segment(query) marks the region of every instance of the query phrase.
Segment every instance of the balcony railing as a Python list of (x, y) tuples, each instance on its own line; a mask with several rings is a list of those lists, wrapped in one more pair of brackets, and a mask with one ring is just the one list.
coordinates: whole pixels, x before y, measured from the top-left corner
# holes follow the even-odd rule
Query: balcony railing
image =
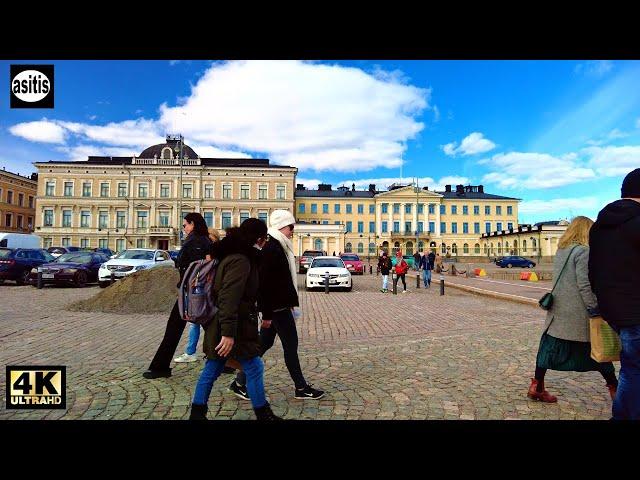
[(148, 233), (154, 235), (152, 234), (170, 235), (174, 234), (174, 229), (173, 227), (165, 226), (151, 226), (153, 227), (149, 227), (149, 229)]

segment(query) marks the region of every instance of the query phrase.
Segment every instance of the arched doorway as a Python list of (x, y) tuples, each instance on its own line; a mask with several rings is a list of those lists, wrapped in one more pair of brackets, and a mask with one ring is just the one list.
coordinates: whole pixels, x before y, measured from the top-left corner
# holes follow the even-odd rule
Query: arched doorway
[(463, 243), (463, 252), (464, 254), (468, 254), (469, 252), (469, 246), (466, 242), (464, 245)]
[(513, 243), (513, 247), (514, 255), (519, 255), (518, 245), (518, 241), (516, 240), (514, 240)]
[(445, 242), (441, 243), (441, 254), (444, 255), (447, 253), (447, 247), (445, 243), (443, 243)]
[(389, 253), (389, 243), (388, 241), (384, 241), (382, 244), (382, 250), (385, 252)]
[(395, 256), (397, 251), (401, 250), (400, 249), (400, 242), (396, 241), (394, 244), (394, 249), (393, 247), (392, 255)]
[(407, 242), (406, 241), (405, 248), (406, 252), (404, 253), (407, 255), (413, 255), (413, 242), (409, 242), (411, 241)]
[(418, 244), (418, 252), (423, 252), (424, 250), (424, 243), (423, 241), (419, 241)]
[(314, 250), (323, 250), (323, 244), (322, 239), (318, 238), (317, 238), (315, 239), (314, 240)]
[(345, 246), (345, 253), (352, 253), (352, 244), (351, 242), (347, 242)]
[(364, 252), (364, 246), (362, 242), (359, 242), (357, 246), (357, 253), (359, 254), (363, 254)]

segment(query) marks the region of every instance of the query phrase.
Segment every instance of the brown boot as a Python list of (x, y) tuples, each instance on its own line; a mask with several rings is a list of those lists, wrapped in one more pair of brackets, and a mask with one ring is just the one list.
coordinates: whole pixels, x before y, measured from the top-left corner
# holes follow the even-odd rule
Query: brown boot
[[(535, 378), (531, 378), (531, 384), (527, 396), (532, 399), (544, 402), (545, 403), (557, 403), (557, 397), (551, 395), (548, 391), (544, 390), (544, 381), (538, 382)], [(538, 384), (540, 383), (541, 387), (541, 391), (538, 391)]]
[(612, 401), (614, 400), (616, 395), (617, 389), (617, 385), (612, 385), (608, 384), (607, 387)]

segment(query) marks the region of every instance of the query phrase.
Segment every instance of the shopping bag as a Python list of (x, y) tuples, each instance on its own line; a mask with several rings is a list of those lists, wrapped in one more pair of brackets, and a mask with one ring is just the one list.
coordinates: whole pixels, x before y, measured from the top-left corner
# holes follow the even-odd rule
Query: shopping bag
[(601, 316), (597, 316), (590, 318), (590, 331), (591, 353), (591, 358), (600, 363), (606, 362), (619, 361), (620, 359), (621, 343), (618, 335)]

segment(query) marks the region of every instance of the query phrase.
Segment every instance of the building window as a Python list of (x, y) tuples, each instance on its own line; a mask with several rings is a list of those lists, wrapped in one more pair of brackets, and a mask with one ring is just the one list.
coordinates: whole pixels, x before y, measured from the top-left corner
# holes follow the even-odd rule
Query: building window
[(474, 234), (480, 234), (480, 224), (479, 222), (475, 222), (474, 225)]
[(213, 227), (214, 219), (213, 212), (211, 211), (207, 211), (203, 213), (203, 217), (208, 228), (209, 228)]
[(498, 254), (501, 254), (502, 252), (502, 246), (500, 242), (498, 242), (497, 246), (497, 250)]
[(118, 186), (118, 197), (126, 197), (127, 195), (127, 184), (125, 183), (119, 183)]
[(89, 239), (87, 238), (82, 238), (80, 241), (80, 247), (83, 248), (88, 248), (89, 246)]
[(100, 196), (103, 197), (109, 197), (109, 183), (101, 183), (100, 192)]
[(393, 213), (395, 214), (400, 213), (400, 204), (398, 203), (394, 203), (393, 206)]
[(183, 187), (183, 198), (192, 198), (192, 191), (193, 187), (192, 184), (183, 184), (182, 189)]
[[(29, 196), (29, 208), (34, 208), (34, 198), (33, 196)], [(0, 192), (1, 194), (1, 190)]]
[(315, 238), (313, 242), (314, 248), (315, 250), (319, 250), (322, 251), (323, 249), (323, 244), (322, 239), (318, 238)]
[(23, 225), (23, 216), (21, 215), (17, 215), (17, 228), (22, 229)]
[(69, 196), (73, 196), (73, 182), (64, 182), (64, 196), (71, 197)]
[(106, 211), (100, 211), (99, 214), (99, 222), (98, 227), (101, 228), (108, 228), (108, 212)]
[(357, 213), (359, 214), (363, 214), (364, 212), (364, 205), (362, 204), (358, 204), (357, 207)]
[(81, 225), (79, 226), (86, 228), (90, 227), (90, 212), (88, 211), (82, 211), (81, 214)]
[(222, 227), (223, 229), (227, 229), (231, 227), (231, 212), (223, 212), (222, 215)]
[(311, 213), (313, 214), (317, 214), (317, 204), (313, 203), (315, 204), (311, 204)]
[(527, 244), (526, 240), (523, 240), (522, 242), (522, 246), (523, 252), (527, 252)]
[(45, 237), (43, 240), (43, 248), (46, 249), (50, 248), (51, 247), (53, 243), (53, 239), (50, 237)]
[(160, 187), (160, 197), (167, 198), (169, 197), (169, 190), (170, 186), (167, 184), (161, 184)]
[(223, 187), (223, 199), (231, 199), (231, 197), (232, 185), (228, 184), (224, 184)]
[(249, 212), (247, 211), (241, 211), (240, 214), (240, 224), (241, 224), (246, 220), (249, 218)]
[(359, 254), (363, 254), (364, 252), (364, 247), (363, 243), (359, 242), (357, 248), (357, 253)]
[(19, 193), (18, 196), (18, 205), (21, 207), (25, 206), (24, 205), (24, 195), (23, 193)]
[(405, 233), (411, 233), (412, 231), (412, 223), (410, 222), (405, 222), (405, 226), (404, 224), (405, 230), (404, 228)]
[(268, 221), (268, 213), (266, 212), (259, 212), (258, 215), (259, 220), (263, 221), (266, 224)]
[(335, 204), (334, 205), (334, 213), (336, 214), (340, 214), (340, 205), (341, 204), (337, 203)]
[(84, 183), (83, 184), (83, 191), (82, 196), (85, 197), (90, 197), (91, 195), (91, 187), (92, 187), (91, 183), (86, 182)]
[(452, 254), (457, 254), (457, 244), (455, 243), (453, 243), (451, 248)]
[(474, 215), (479, 215), (480, 206), (476, 205), (473, 207), (473, 211)]
[(451, 213), (452, 215), (456, 215), (457, 213), (457, 207), (456, 205), (452, 205), (451, 208)]
[(513, 215), (513, 207), (511, 206), (507, 206), (507, 215)]
[(431, 214), (435, 214), (435, 204), (429, 204), (428, 207), (428, 213)]
[(126, 228), (126, 218), (127, 212), (123, 211), (118, 211), (116, 212), (117, 220), (116, 227), (119, 228)]
[(440, 225), (440, 233), (442, 234), (446, 233), (446, 224), (445, 222), (441, 222)]
[(70, 210), (63, 210), (63, 218), (62, 227), (71, 227), (71, 221), (72, 211)]
[(441, 215), (446, 214), (446, 206), (444, 205), (440, 205), (440, 213)]
[(372, 243), (369, 243), (369, 247), (368, 251), (369, 255), (371, 255), (375, 254), (376, 249), (376, 245), (374, 242), (370, 242)]
[(467, 205), (463, 205), (462, 210), (463, 208), (463, 215), (468, 215), (468, 207)]
[(352, 214), (352, 205), (350, 204), (346, 204), (346, 213), (348, 214)]
[(497, 231), (501, 231), (502, 229), (502, 223), (497, 221), (496, 226)]
[(423, 231), (423, 227), (424, 223), (422, 222), (418, 222), (417, 225), (417, 229), (418, 233), (422, 233)]
[(485, 233), (490, 233), (491, 231), (491, 223), (489, 222), (485, 222)]
[(483, 247), (484, 254), (488, 254), (488, 245), (485, 243)]
[(387, 214), (388, 212), (388, 204), (386, 203), (382, 203), (381, 206), (381, 210), (383, 214)]
[(480, 246), (477, 242), (474, 247), (474, 253), (476, 254), (480, 254)]
[(405, 213), (407, 214), (411, 214), (412, 210), (412, 204), (405, 204)]
[(463, 243), (463, 254), (468, 254), (469, 252), (469, 246), (466, 242), (464, 245)]
[(441, 246), (441, 252), (443, 255), (446, 254), (447, 250), (446, 244), (444, 243), (442, 243)]
[(299, 214), (305, 214), (305, 210), (306, 206), (304, 203), (300, 203), (298, 206), (299, 210), (298, 211)]
[(382, 233), (387, 233), (388, 231), (388, 225), (387, 221), (382, 221), (381, 228)]
[(371, 221), (369, 223), (369, 233), (375, 233), (375, 222)]
[(28, 223), (27, 227), (31, 230), (33, 229), (33, 217), (29, 216), (28, 219)]
[(351, 221), (347, 221), (346, 224), (346, 232), (348, 233), (352, 232), (352, 223)]
[(63, 247), (67, 247), (70, 246), (70, 238), (68, 237), (63, 237), (62, 240), (62, 245)]
[(400, 229), (400, 222), (394, 221), (393, 224), (393, 233), (399, 233)]
[(508, 222), (507, 225), (507, 229), (513, 229), (513, 224), (512, 222)]
[(276, 199), (279, 200), (285, 200), (286, 198), (285, 190), (285, 186), (283, 185), (278, 185), (276, 188)]
[(250, 185), (244, 184), (243, 183), (240, 187), (240, 198), (243, 199), (249, 199), (250, 197)]
[(136, 242), (136, 247), (139, 248), (145, 248), (145, 239), (137, 239)]
[(49, 227), (53, 226), (53, 210), (44, 210), (44, 225), (45, 227)]
[(54, 196), (55, 188), (55, 182), (46, 182), (46, 190), (45, 195), (48, 196)]
[(451, 227), (451, 233), (453, 234), (457, 234), (457, 222), (452, 222)]
[(266, 185), (259, 185), (259, 199), (264, 200), (268, 199), (267, 198), (267, 190), (268, 186)]
[(148, 212), (146, 211), (138, 211), (137, 214), (137, 228), (147, 228), (148, 226)]
[(13, 191), (8, 191), (7, 194), (7, 202), (8, 204), (12, 204), (13, 202)]
[(463, 234), (468, 234), (469, 232), (469, 224), (467, 222), (463, 222)]
[(501, 215), (502, 213), (502, 208), (503, 207), (499, 206), (494, 207), (496, 208), (496, 215)]
[(364, 233), (364, 222), (360, 221), (358, 221), (357, 225), (358, 233)]
[(148, 188), (147, 184), (139, 184), (138, 187), (138, 197), (142, 198), (146, 198), (148, 194)]
[(204, 197), (207, 198), (213, 198), (214, 186), (210, 184), (208, 184), (204, 186)]
[(375, 214), (375, 204), (370, 204), (369, 207), (369, 214)]
[(116, 242), (116, 251), (119, 252), (123, 251), (125, 248), (125, 240), (123, 239), (117, 239)]
[(485, 207), (485, 215), (490, 215), (491, 213), (491, 207), (487, 205)]
[(347, 242), (345, 246), (345, 253), (352, 253), (352, 244), (349, 242)]
[[(168, 227), (169, 225), (169, 213), (166, 211), (160, 211), (159, 214), (159, 226), (164, 227)], [(206, 213), (205, 215), (205, 223), (206, 221)]]
[(435, 231), (435, 222), (431, 221), (427, 224), (429, 225), (429, 233), (434, 233)]

